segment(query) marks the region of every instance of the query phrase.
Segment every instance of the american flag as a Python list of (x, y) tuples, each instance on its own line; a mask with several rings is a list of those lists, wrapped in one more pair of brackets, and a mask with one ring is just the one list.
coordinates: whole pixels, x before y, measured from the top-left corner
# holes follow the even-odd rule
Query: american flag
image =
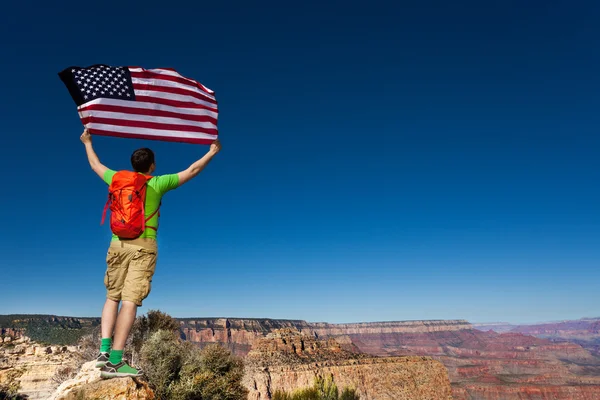
[(75, 102), (81, 121), (91, 134), (110, 136), (191, 143), (210, 144), (218, 137), (218, 108), (214, 92), (198, 82), (183, 76), (171, 68), (145, 69), (140, 67), (124, 66), (114, 67), (102, 64), (85, 67), (68, 67), (58, 74)]

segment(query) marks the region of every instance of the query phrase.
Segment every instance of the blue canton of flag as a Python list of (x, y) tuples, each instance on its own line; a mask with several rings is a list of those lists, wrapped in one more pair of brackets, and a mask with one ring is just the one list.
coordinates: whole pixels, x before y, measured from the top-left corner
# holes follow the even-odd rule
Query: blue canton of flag
[(70, 78), (77, 89), (79, 93), (77, 105), (81, 105), (97, 98), (110, 98), (122, 100), (130, 100), (135, 101), (135, 95), (130, 73), (128, 69), (124, 67), (112, 67), (104, 65), (99, 65), (86, 68), (81, 68), (75, 67), (71, 68)]

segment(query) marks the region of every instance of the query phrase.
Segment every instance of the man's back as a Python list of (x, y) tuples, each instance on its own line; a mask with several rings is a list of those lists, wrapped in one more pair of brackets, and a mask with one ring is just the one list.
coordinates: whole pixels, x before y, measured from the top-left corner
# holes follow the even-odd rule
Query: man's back
[[(149, 180), (146, 192), (145, 211), (146, 218), (154, 213), (154, 214), (146, 223), (148, 226), (139, 238), (145, 238), (156, 239), (157, 235), (157, 230), (150, 228), (154, 227), (158, 230), (159, 214), (154, 212), (159, 208), (162, 197), (169, 191), (179, 187), (179, 178), (178, 174), (166, 174), (164, 175), (155, 176)], [(110, 185), (114, 176), (117, 171), (109, 169), (107, 169), (103, 175), (103, 179), (106, 184)], [(113, 234), (112, 240), (120, 240), (117, 236)]]

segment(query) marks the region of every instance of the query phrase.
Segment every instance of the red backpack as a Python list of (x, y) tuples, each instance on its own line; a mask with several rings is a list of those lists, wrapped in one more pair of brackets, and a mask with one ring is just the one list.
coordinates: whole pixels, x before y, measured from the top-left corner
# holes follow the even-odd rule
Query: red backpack
[(119, 171), (114, 174), (111, 184), (108, 189), (109, 192), (108, 199), (104, 208), (101, 225), (104, 223), (106, 212), (109, 206), (111, 211), (110, 226), (112, 232), (117, 236), (124, 239), (133, 239), (139, 237), (146, 228), (158, 229), (156, 227), (146, 226), (146, 222), (152, 218), (158, 211), (158, 209), (147, 218), (145, 218), (145, 204), (147, 183), (152, 177), (140, 173), (128, 171)]

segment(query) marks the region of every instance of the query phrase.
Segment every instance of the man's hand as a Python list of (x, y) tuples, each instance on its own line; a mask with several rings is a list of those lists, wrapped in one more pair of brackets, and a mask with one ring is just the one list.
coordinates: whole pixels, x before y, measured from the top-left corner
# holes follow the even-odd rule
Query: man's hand
[(81, 136), (80, 135), (80, 140), (85, 144), (90, 144), (92, 143), (92, 139), (90, 134), (87, 128), (85, 128)]
[(214, 142), (210, 145), (210, 149), (209, 152), (215, 155), (219, 152), (221, 148), (221, 144), (219, 140), (217, 139), (213, 141)]

